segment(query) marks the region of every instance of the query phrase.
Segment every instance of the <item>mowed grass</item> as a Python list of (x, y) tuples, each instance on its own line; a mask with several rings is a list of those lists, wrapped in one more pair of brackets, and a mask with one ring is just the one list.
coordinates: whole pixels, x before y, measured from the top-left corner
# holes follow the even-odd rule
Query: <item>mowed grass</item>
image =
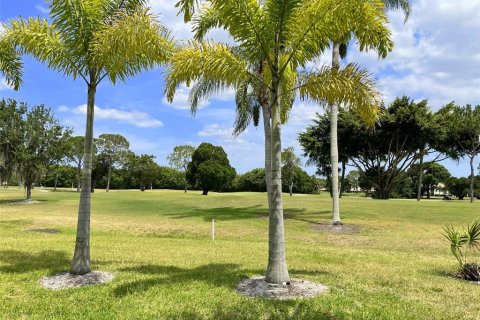
[[(24, 191), (13, 187), (0, 191), (0, 319), (325, 319), (480, 319), (480, 285), (455, 279), (451, 275), (456, 270), (456, 264), (441, 233), (445, 224), (464, 225), (480, 217), (480, 202), (452, 201), (375, 200), (349, 196), (341, 200), (342, 217), (345, 224), (358, 226), (350, 232), (336, 233), (318, 230), (314, 224), (330, 222), (330, 199), (327, 194), (284, 196), (287, 260), (291, 276), (326, 284), (330, 289), (329, 293), (310, 300), (274, 301), (259, 299), (251, 299), (238, 295), (235, 290), (237, 283), (243, 278), (265, 273), (267, 258), (267, 220), (266, 193), (211, 193), (205, 197), (198, 192), (166, 191), (98, 191), (93, 195), (91, 249), (93, 269), (112, 272), (116, 276), (111, 284), (50, 292), (40, 287), (39, 279), (46, 275), (68, 270), (73, 251), (79, 194), (72, 192), (33, 192), (33, 197), (42, 203), (27, 205), (10, 205), (12, 201), (21, 199)], [(54, 234), (33, 232), (29, 229), (56, 228), (62, 232)], [(210, 232), (213, 217), (216, 221), (216, 239), (212, 242)]]

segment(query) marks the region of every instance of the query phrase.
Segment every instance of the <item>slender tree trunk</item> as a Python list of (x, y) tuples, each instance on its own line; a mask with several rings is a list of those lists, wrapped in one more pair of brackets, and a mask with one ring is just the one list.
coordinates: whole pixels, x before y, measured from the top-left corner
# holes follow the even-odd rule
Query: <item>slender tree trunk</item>
[(93, 142), (93, 133), (94, 111), (97, 78), (92, 71), (90, 74), (90, 84), (88, 88), (87, 119), (86, 124), (84, 162), (80, 200), (78, 218), (76, 242), (74, 255), (70, 271), (73, 274), (79, 275), (86, 274), (91, 272), (90, 257), (90, 220), (91, 198), (91, 184), (92, 164)]
[(58, 180), (58, 170), (55, 174), (54, 191), (53, 189), (54, 193), (55, 192), (57, 188)]
[(81, 184), (81, 163), (79, 162), (77, 166), (77, 192), (80, 192)]
[(272, 159), (271, 154), (272, 156), (271, 147), (271, 116), (268, 105), (264, 104), (262, 106), (262, 113), (264, 125), (264, 129), (265, 143), (264, 149), (265, 157), (265, 174), (267, 193), (269, 210), (271, 206), (271, 190), (272, 172), (271, 174), (272, 167), (271, 163)]
[(292, 182), (289, 186), (289, 195), (292, 196), (293, 194), (293, 184)]
[(272, 173), (271, 182), (271, 206), (269, 212), (269, 246), (268, 263), (265, 281), (271, 283), (280, 284), (285, 283), (290, 281), (286, 262), (285, 251), (284, 221), (283, 216), (282, 189), (281, 164), (281, 125), (280, 110), (281, 106), (280, 93), (280, 81), (277, 74), (274, 73), (272, 83), (272, 107), (270, 108), (272, 115), (271, 158)]
[(25, 183), (26, 193), (26, 200), (29, 201), (31, 200), (31, 196), (32, 184), (31, 182), (27, 182)]
[(345, 161), (342, 161), (342, 173), (340, 185), (340, 191), (339, 198), (341, 198), (345, 190), (344, 191), (345, 182), (344, 184), (345, 179), (346, 163)]
[(474, 171), (474, 167), (473, 163), (474, 159), (474, 155), (473, 153), (470, 157), (470, 175), (471, 179), (470, 184), (470, 200), (472, 204), (474, 201), (474, 182), (475, 178)]
[[(330, 131), (331, 147), (330, 154), (331, 152), (332, 175), (332, 198), (333, 202), (332, 217), (332, 225), (341, 225), (340, 213), (339, 194), (338, 169), (338, 140), (337, 135), (338, 113), (338, 104), (333, 104), (329, 106), (331, 111), (330, 116)], [(340, 45), (334, 43), (332, 53), (332, 67), (338, 69), (340, 62)]]
[(423, 176), (423, 166), (424, 154), (422, 149), (421, 153), (422, 152), (419, 164), (419, 172), (417, 188), (417, 201), (420, 201), (422, 196), (422, 192)]
[(110, 164), (108, 170), (107, 181), (106, 192), (109, 192), (110, 188), (110, 184), (112, 171), (112, 167)]
[(184, 193), (187, 193), (188, 185), (185, 183), (184, 189)]

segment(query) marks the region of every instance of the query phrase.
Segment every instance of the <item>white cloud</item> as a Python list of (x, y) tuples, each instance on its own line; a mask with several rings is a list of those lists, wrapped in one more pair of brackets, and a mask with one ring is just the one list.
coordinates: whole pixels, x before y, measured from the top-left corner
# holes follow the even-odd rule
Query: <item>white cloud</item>
[(41, 13), (45, 15), (49, 14), (49, 12), (50, 12), (48, 8), (41, 5), (36, 5), (35, 8)]
[(197, 134), (201, 137), (216, 137), (222, 140), (230, 140), (232, 139), (232, 135), (233, 129), (220, 126), (219, 124), (211, 124), (206, 127)]
[(353, 62), (359, 62), (377, 75), (380, 86), (385, 94), (385, 101), (390, 102), (394, 97), (406, 94), (416, 99), (427, 98), (435, 109), (453, 100), (460, 104), (470, 103), (475, 104), (480, 102), (480, 2), (474, 0), (468, 1), (454, 2), (446, 0), (420, 0), (413, 3), (412, 15), (404, 25), (402, 12), (393, 12), (389, 14), (395, 47), (392, 53), (384, 60), (379, 60), (374, 52), (363, 53), (353, 50), (347, 59)]
[[(95, 105), (95, 119), (114, 120), (122, 123), (126, 123), (142, 128), (151, 128), (160, 127), (164, 124), (159, 120), (152, 118), (148, 113), (137, 111), (127, 111), (119, 109), (111, 108), (101, 108)], [(81, 114), (83, 115), (87, 113), (87, 105), (86, 104), (73, 108), (69, 108), (65, 106), (60, 106), (57, 110), (60, 112), (71, 112), (75, 114)]]

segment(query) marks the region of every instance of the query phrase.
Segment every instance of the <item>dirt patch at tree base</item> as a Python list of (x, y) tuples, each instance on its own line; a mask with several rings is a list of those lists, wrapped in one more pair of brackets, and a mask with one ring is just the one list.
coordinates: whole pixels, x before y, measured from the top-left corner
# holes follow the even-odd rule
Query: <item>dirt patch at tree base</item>
[(322, 231), (334, 233), (358, 233), (361, 231), (361, 227), (359, 225), (349, 224), (334, 225), (330, 223), (311, 223), (311, 228), (318, 231)]
[(264, 276), (256, 276), (248, 279), (241, 280), (237, 287), (237, 292), (243, 295), (253, 298), (263, 298), (279, 300), (302, 299), (308, 299), (313, 298), (328, 291), (326, 286), (305, 280), (297, 279), (292, 279), (289, 284), (284, 284), (280, 285), (267, 283)]
[(98, 271), (96, 271), (83, 275), (74, 275), (67, 272), (60, 273), (52, 276), (47, 276), (43, 277), (40, 281), (41, 286), (47, 289), (54, 290), (59, 290), (71, 288), (77, 288), (85, 286), (102, 284), (107, 283), (113, 280), (114, 275), (110, 273)]
[(32, 200), (20, 200), (22, 201), (17, 201), (9, 203), (12, 205), (25, 205), (36, 204), (40, 203), (40, 201)]
[(42, 228), (38, 229), (29, 229), (26, 231), (33, 232), (46, 233), (53, 234), (62, 232), (58, 229), (50, 228)]

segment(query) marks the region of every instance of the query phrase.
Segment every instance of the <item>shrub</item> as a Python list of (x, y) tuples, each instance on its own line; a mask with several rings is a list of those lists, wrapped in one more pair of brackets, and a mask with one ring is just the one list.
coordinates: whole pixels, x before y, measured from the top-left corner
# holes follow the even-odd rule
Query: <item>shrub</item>
[(480, 220), (462, 229), (456, 229), (452, 226), (444, 226), (444, 236), (450, 243), (451, 252), (458, 262), (460, 267), (459, 272), (459, 276), (466, 280), (475, 281), (480, 281), (480, 267), (479, 263), (469, 262), (468, 259), (473, 254), (480, 251)]

